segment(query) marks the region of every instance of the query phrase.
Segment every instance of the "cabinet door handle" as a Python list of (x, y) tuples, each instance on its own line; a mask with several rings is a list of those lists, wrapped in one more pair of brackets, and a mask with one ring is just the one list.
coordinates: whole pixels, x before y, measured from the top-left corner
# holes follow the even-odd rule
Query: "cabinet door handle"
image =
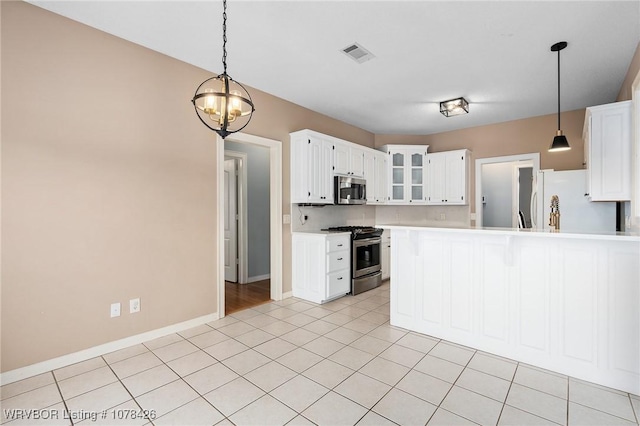
[(339, 261), (343, 260), (342, 256), (341, 258), (336, 259)]
[(585, 193), (584, 196), (589, 196), (589, 193)]
[(342, 244), (338, 244), (337, 247), (341, 247), (344, 245)]
[(338, 277), (337, 280), (341, 280), (344, 278), (342, 277)]

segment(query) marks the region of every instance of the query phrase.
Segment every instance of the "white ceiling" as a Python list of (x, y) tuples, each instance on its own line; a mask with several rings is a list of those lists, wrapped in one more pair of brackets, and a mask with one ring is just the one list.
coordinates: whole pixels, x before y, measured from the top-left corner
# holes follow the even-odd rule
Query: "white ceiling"
[[(553, 113), (557, 110), (557, 56), (549, 47), (557, 41), (568, 41), (568, 47), (561, 52), (562, 111), (567, 111), (615, 101), (640, 37), (640, 1), (401, 1), (258, 1), (228, 0), (228, 72), (237, 81), (378, 134), (428, 134)], [(36, 5), (215, 73), (222, 73), (222, 1), (29, 1)], [(463, 96), (470, 102), (470, 114), (446, 118), (439, 113), (438, 101)], [(377, 57), (359, 65), (340, 51), (356, 41)], [(260, 113), (261, 105), (256, 105), (256, 114)], [(194, 90), (200, 82), (193, 81)]]

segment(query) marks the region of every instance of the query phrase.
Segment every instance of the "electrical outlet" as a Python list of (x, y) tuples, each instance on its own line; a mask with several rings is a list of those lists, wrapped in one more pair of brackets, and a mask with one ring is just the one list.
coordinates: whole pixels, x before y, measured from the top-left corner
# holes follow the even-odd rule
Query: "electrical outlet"
[(284, 214), (283, 217), (283, 224), (290, 224), (291, 222), (291, 215), (287, 214)]
[(134, 298), (136, 299), (132, 299), (129, 301), (130, 309), (130, 313), (135, 313), (140, 312), (140, 298)]
[(440, 220), (444, 221), (445, 219), (446, 221), (446, 215), (443, 213), (441, 213), (440, 216)]
[(110, 314), (111, 318), (118, 317), (120, 316), (121, 312), (121, 305), (118, 301), (118, 303), (112, 303), (110, 307)]

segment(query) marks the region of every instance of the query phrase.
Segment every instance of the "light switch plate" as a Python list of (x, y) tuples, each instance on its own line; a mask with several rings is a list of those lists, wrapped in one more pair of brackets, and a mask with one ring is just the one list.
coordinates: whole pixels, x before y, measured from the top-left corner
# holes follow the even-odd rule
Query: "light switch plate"
[(121, 312), (121, 305), (118, 301), (118, 303), (112, 303), (110, 307), (110, 314), (111, 318), (118, 317), (120, 316)]

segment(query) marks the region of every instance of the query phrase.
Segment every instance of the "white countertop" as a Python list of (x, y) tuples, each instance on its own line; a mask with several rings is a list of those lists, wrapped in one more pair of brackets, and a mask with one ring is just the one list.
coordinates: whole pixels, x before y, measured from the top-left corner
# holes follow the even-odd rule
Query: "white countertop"
[(489, 235), (507, 235), (548, 238), (582, 239), (599, 240), (614, 240), (621, 241), (640, 242), (640, 234), (637, 232), (594, 233), (580, 233), (563, 231), (553, 232), (546, 230), (520, 229), (512, 228), (466, 227), (435, 227), (397, 224), (377, 224), (374, 226), (386, 229), (421, 230), (427, 230), (441, 232), (462, 233), (477, 232)]
[(347, 235), (351, 235), (351, 232), (343, 231), (330, 231), (314, 230), (310, 230), (308, 231), (292, 231), (293, 234), (307, 234), (328, 235), (337, 235), (342, 234)]

